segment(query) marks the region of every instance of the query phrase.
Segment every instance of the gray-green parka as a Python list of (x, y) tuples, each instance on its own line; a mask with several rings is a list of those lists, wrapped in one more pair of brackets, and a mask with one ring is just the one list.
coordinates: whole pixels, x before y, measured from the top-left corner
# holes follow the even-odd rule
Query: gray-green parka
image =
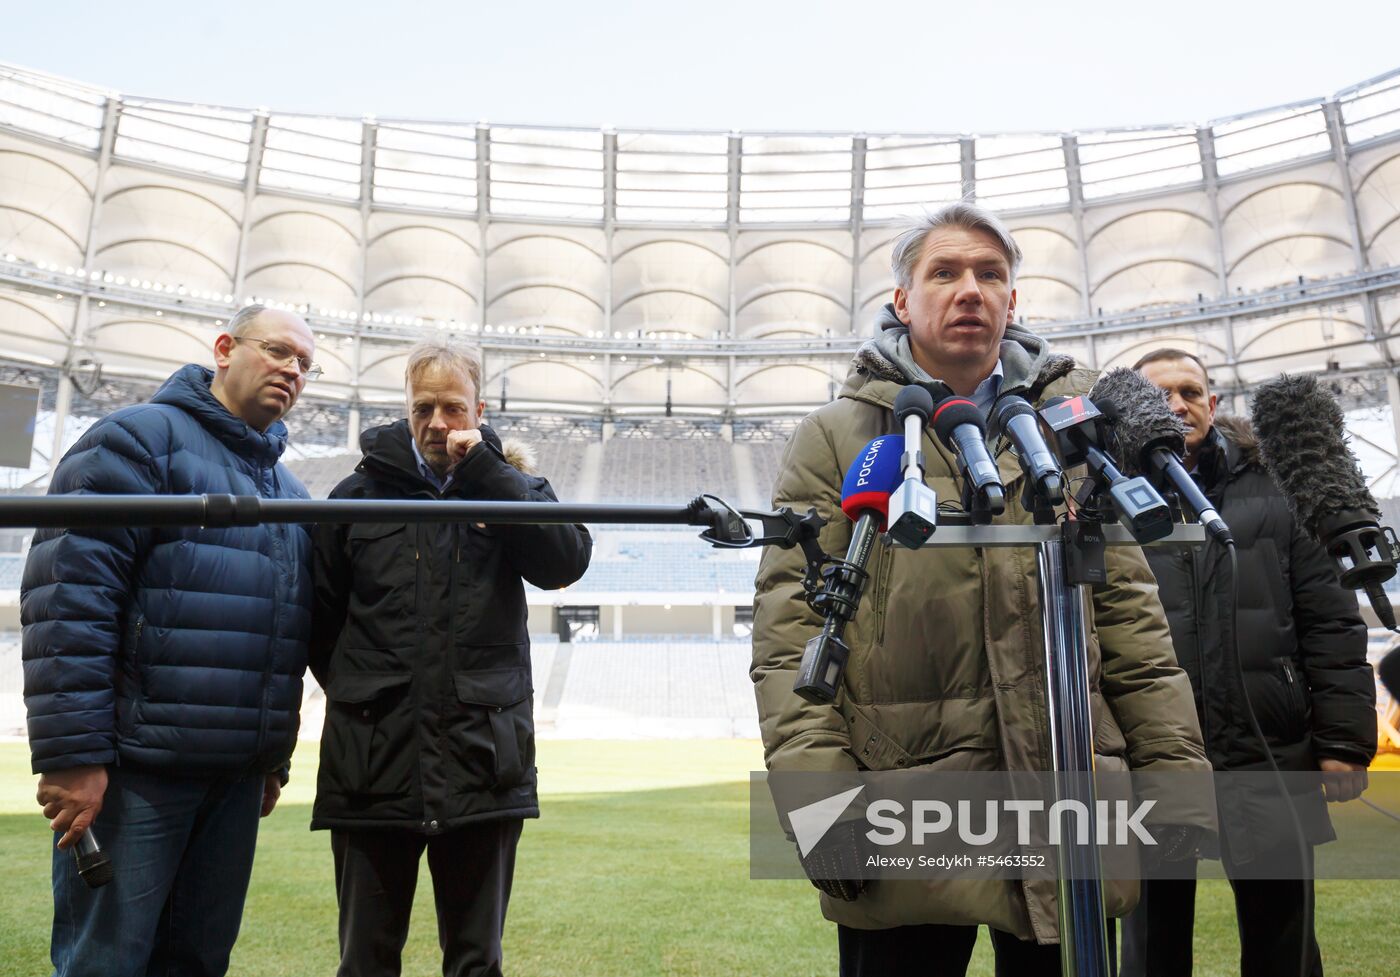
[[(799, 549), (768, 548), (757, 574), (752, 672), (769, 770), (884, 771), (916, 766), (959, 771), (1051, 770), (1035, 550), (1028, 548), (926, 548), (916, 551), (876, 546), (870, 565), (870, 581), (846, 636), (851, 652), (842, 691), (831, 705), (811, 705), (792, 692), (804, 643), (820, 629), (821, 619), (801, 600), (804, 563)], [(1208, 771), (1190, 686), (1176, 659), (1154, 578), (1136, 546), (1108, 549), (1108, 583), (1091, 595), (1089, 661), (1097, 765), (1101, 770)], [(853, 525), (839, 510), (843, 475), (870, 439), (896, 430), (892, 404), (904, 383), (921, 382), (937, 401), (952, 391), (920, 370), (909, 355), (907, 332), (887, 310), (880, 333), (861, 348), (838, 398), (803, 419), (785, 451), (772, 503), (804, 512), (813, 505), (828, 521), (819, 538), (826, 553), (845, 553)], [(1058, 940), (1055, 886), (1051, 881), (878, 880), (851, 903), (820, 897), (826, 918), (861, 930), (928, 923), (983, 924), (1044, 944)], [(1048, 350), (1042, 339), (1013, 325), (1002, 342), (1002, 394), (1017, 393), (1037, 405), (1052, 396), (1086, 394), (1097, 375)], [(927, 433), (923, 443), (928, 483), (943, 501), (959, 499), (954, 456)], [(1214, 826), (1213, 805), (1182, 797), (1159, 797), (1147, 823)], [(995, 523), (1031, 523), (1031, 516), (1019, 504), (1022, 470), (1004, 444), (994, 454), (1007, 489), (1007, 510)], [(1105, 882), (1107, 910), (1121, 916), (1137, 902), (1137, 883)]]

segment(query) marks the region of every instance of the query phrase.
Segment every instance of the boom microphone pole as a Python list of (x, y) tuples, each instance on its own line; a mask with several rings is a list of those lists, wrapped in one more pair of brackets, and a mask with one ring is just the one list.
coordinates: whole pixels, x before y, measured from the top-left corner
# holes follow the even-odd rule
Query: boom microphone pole
[(212, 495), (88, 495), (0, 497), (0, 527), (67, 528), (182, 526), (221, 528), (265, 523), (446, 522), (466, 521), (491, 524), (567, 524), (578, 523), (712, 526), (730, 510), (697, 497), (684, 507), (653, 505), (595, 504), (543, 502), (429, 500), (349, 500), (269, 499), (256, 496)]

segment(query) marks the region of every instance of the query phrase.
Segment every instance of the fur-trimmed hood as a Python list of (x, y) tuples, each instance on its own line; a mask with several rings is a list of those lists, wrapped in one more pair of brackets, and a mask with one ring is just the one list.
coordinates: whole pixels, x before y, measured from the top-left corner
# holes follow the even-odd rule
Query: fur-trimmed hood
[(1249, 465), (1262, 465), (1262, 459), (1260, 455), (1258, 437), (1249, 419), (1241, 416), (1218, 414), (1213, 423), (1213, 429), (1219, 434), (1230, 461), (1230, 470), (1236, 470)]
[[(910, 348), (908, 327), (900, 321), (891, 302), (881, 309), (876, 321), (877, 333), (857, 350), (852, 363), (853, 372), (904, 385), (915, 384), (925, 387), (937, 402), (953, 392), (941, 381), (930, 376), (915, 362)], [(1001, 360), (1004, 377), (1002, 383), (1002, 391), (1037, 391), (1066, 375), (1075, 367), (1074, 359), (1068, 355), (1051, 353), (1045, 340), (1024, 327), (1013, 324), (1008, 326), (1001, 344)]]
[(539, 475), (537, 457), (532, 445), (514, 438), (502, 439), (500, 448), (502, 455), (507, 462), (523, 474), (530, 475)]

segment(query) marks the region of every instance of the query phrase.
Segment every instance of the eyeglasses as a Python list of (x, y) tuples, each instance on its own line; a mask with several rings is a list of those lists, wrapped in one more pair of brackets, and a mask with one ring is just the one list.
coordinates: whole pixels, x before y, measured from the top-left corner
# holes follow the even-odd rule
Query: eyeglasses
[(283, 345), (258, 339), (243, 337), (232, 337), (234, 342), (249, 342), (257, 344), (265, 357), (271, 362), (279, 366), (287, 365), (295, 361), (301, 373), (307, 381), (314, 381), (323, 375), (323, 369), (308, 358), (298, 356), (295, 351)]

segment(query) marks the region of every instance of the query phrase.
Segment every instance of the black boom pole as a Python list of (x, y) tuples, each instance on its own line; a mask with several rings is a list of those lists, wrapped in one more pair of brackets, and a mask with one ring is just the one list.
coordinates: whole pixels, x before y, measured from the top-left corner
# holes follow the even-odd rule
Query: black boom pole
[(0, 498), (0, 528), (90, 528), (117, 525), (131, 527), (174, 526), (231, 527), (265, 523), (470, 522), (494, 524), (571, 524), (575, 523), (716, 526), (730, 514), (728, 508), (697, 498), (685, 506), (490, 501), (312, 500), (265, 499), (254, 496), (214, 495), (85, 495)]

